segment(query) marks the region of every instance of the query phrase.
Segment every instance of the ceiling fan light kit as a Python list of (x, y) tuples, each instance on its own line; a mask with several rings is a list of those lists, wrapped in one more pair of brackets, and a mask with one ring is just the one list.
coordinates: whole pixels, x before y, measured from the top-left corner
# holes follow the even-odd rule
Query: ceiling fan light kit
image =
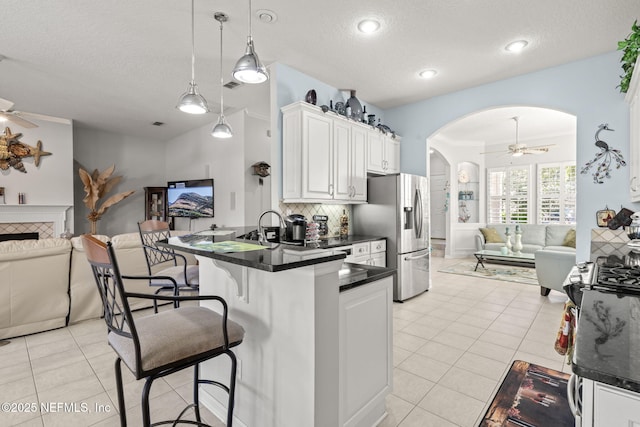
[(208, 112), (209, 110), (207, 103), (204, 97), (199, 94), (198, 88), (195, 82), (195, 47), (194, 24), (194, 0), (191, 0), (191, 37), (192, 45), (191, 68), (191, 80), (187, 88), (187, 91), (180, 96), (178, 103), (176, 106), (180, 111), (190, 114), (203, 114)]
[(258, 84), (266, 81), (270, 78), (265, 66), (261, 62), (255, 51), (252, 35), (251, 20), (251, 0), (249, 0), (249, 11), (248, 15), (249, 31), (245, 53), (237, 62), (232, 72), (233, 77), (240, 82), (251, 84)]
[(231, 127), (227, 124), (224, 116), (223, 87), (222, 61), (223, 55), (223, 23), (228, 20), (228, 16), (221, 12), (215, 12), (214, 17), (220, 24), (220, 71), (219, 69), (220, 77), (220, 107), (221, 109), (217, 124), (213, 128), (211, 133), (214, 138), (219, 138), (224, 139), (232, 137), (233, 133)]

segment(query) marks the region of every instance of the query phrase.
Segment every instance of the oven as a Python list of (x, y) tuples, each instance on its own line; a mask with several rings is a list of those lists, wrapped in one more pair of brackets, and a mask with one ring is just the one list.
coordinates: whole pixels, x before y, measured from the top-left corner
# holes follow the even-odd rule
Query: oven
[[(635, 249), (627, 249), (614, 254), (594, 256), (590, 262), (582, 262), (573, 267), (563, 283), (563, 288), (571, 300), (576, 306), (574, 313), (577, 326), (582, 304), (583, 290), (595, 290), (620, 295), (640, 295), (640, 253)], [(569, 405), (575, 417), (575, 427), (581, 427), (582, 419), (582, 377), (573, 373), (569, 381), (567, 390)]]

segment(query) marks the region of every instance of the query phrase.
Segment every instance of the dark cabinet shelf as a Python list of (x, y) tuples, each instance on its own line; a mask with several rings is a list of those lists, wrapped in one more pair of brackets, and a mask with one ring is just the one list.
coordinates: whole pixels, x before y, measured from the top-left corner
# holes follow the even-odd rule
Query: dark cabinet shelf
[(145, 219), (149, 220), (153, 219), (167, 222), (167, 187), (144, 187), (145, 193)]

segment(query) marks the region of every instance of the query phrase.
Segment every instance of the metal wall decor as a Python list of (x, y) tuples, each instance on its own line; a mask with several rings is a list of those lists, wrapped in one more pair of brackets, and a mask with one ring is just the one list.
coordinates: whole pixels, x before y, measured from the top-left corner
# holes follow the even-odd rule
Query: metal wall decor
[(597, 168), (592, 174), (594, 183), (601, 184), (604, 182), (604, 178), (610, 178), (611, 174), (612, 162), (615, 161), (615, 169), (619, 169), (623, 166), (626, 166), (626, 162), (623, 157), (620, 151), (621, 150), (610, 148), (608, 144), (599, 138), (599, 133), (604, 130), (611, 131), (615, 130), (608, 128), (608, 124), (602, 124), (598, 126), (598, 130), (595, 134), (595, 145), (600, 148), (600, 152), (595, 155), (594, 159), (586, 163), (584, 167), (580, 170), (582, 174), (587, 174), (591, 167), (597, 164)]
[(4, 129), (4, 134), (0, 135), (0, 170), (7, 170), (11, 167), (21, 172), (26, 173), (26, 169), (22, 161), (23, 158), (29, 157), (33, 157), (35, 166), (39, 166), (41, 157), (53, 154), (42, 150), (42, 143), (39, 139), (34, 147), (19, 141), (23, 134), (19, 133), (13, 134), (8, 126)]

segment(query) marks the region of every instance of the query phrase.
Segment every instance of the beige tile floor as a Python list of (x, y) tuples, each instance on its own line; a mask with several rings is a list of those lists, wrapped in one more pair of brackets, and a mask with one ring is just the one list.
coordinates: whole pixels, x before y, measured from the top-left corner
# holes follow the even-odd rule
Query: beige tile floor
[[(472, 427), (477, 425), (513, 360), (524, 360), (559, 370), (570, 371), (562, 357), (556, 354), (553, 347), (564, 300), (561, 294), (553, 292), (549, 298), (540, 296), (537, 287), (509, 282), (476, 278), (437, 272), (442, 266), (460, 261), (433, 257), (432, 262), (432, 290), (402, 304), (394, 303), (394, 390), (387, 400), (388, 415), (382, 423), (382, 427)], [(106, 331), (103, 320), (97, 319), (79, 323), (65, 328), (10, 340), (11, 344), (0, 347), (0, 402), (35, 403), (36, 412), (28, 412), (28, 406), (18, 413), (0, 411), (0, 426), (119, 426), (113, 368), (114, 354), (105, 342)], [(191, 394), (191, 370), (155, 381), (151, 394), (152, 420), (173, 418), (182, 408)], [(141, 424), (140, 395), (142, 384), (124, 369), (128, 424), (135, 427)], [(204, 420), (216, 426), (224, 425), (203, 408)], [(79, 402), (77, 407), (57, 408), (56, 403)], [(50, 411), (40, 412), (40, 404), (49, 402)]]

